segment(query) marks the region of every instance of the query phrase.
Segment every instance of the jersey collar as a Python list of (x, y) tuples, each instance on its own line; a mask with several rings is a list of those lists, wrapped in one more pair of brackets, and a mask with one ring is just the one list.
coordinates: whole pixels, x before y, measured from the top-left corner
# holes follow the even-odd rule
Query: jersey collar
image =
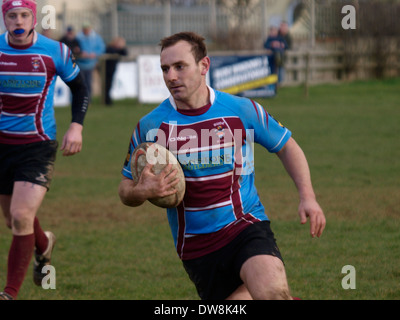
[(13, 48), (17, 49), (21, 49), (21, 50), (30, 48), (32, 46), (37, 42), (38, 38), (37, 32), (34, 30), (33, 40), (31, 44), (22, 46), (18, 46), (14, 45), (9, 42), (9, 32), (7, 31), (5, 35), (5, 39), (7, 44)]
[[(215, 100), (215, 93), (214, 89), (213, 89), (209, 86), (207, 84), (207, 87), (210, 93), (210, 103), (212, 106)], [(169, 98), (169, 100), (174, 109), (176, 110), (178, 109), (175, 101), (173, 98), (172, 94)]]

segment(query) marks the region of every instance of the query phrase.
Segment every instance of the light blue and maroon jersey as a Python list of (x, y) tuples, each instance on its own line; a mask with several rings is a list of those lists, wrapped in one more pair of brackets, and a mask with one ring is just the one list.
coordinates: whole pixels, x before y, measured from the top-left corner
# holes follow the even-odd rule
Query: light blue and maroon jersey
[(35, 32), (33, 44), (27, 47), (13, 48), (8, 41), (8, 33), (0, 35), (0, 144), (23, 144), (56, 139), (56, 124), (53, 105), (56, 77), (60, 76), (64, 82), (71, 82), (79, 73), (79, 68), (75, 63), (70, 49), (64, 44), (47, 38)]
[(265, 210), (259, 198), (254, 181), (254, 168), (253, 143), (259, 143), (272, 153), (278, 153), (290, 138), (291, 132), (272, 117), (257, 103), (251, 100), (216, 91), (210, 88), (211, 105), (192, 111), (178, 110), (172, 97), (141, 119), (133, 133), (130, 145), (129, 155), (122, 171), (123, 175), (131, 179), (130, 156), (135, 148), (142, 142), (156, 142), (166, 147), (176, 155), (183, 169), (186, 181), (186, 191), (183, 202), (176, 208), (167, 209), (169, 222), (179, 257), (184, 260), (196, 258), (216, 250), (227, 244), (246, 227), (258, 221), (268, 220)]

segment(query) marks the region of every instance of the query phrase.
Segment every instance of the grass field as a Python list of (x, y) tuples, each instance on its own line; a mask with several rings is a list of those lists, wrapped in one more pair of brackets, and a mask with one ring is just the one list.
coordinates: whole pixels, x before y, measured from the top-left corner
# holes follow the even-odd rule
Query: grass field
[[(303, 88), (282, 88), (274, 99), (259, 100), (272, 115), (293, 131), (294, 137), (306, 153), (311, 169), (315, 191), (327, 217), (327, 227), (321, 239), (310, 239), (308, 226), (300, 225), (297, 213), (298, 198), (295, 188), (278, 159), (260, 148), (256, 148), (256, 174), (258, 190), (268, 211), (278, 243), (285, 260), (289, 282), (293, 295), (305, 299), (400, 299), (400, 143), (400, 79), (312, 87), (308, 98), (304, 97)], [(46, 290), (34, 286), (30, 269), (20, 293), (19, 299), (79, 300), (84, 299), (199, 299), (176, 254), (165, 212), (150, 204), (137, 208), (128, 208), (120, 204), (117, 192), (121, 170), (132, 131), (137, 121), (154, 107), (141, 105), (134, 101), (119, 101), (110, 109), (95, 102), (91, 107), (85, 124), (83, 153), (70, 158), (58, 156), (54, 181), (39, 213), (42, 226), (53, 231), (58, 239), (52, 263), (56, 269), (56, 290)], [(0, 289), (4, 286), (6, 278), (7, 255), (11, 240), (10, 231), (2, 224), (0, 228)], [(356, 290), (342, 289), (342, 268), (346, 265), (353, 265), (356, 271)], [(60, 141), (70, 120), (70, 108), (59, 108), (56, 112)]]

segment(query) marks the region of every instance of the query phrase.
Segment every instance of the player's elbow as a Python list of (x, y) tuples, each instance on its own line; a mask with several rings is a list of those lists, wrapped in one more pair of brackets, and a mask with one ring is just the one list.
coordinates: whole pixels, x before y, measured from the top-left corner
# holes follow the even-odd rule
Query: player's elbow
[(133, 192), (133, 189), (131, 185), (132, 181), (127, 180), (129, 179), (126, 179), (122, 180), (119, 186), (118, 191), (119, 196), (122, 203), (123, 204), (130, 207), (135, 207), (139, 206), (144, 203), (143, 202), (135, 197)]
[(133, 201), (131, 201), (124, 195), (125, 194), (119, 191), (119, 195), (121, 203), (126, 206), (130, 206), (133, 207), (132, 202)]

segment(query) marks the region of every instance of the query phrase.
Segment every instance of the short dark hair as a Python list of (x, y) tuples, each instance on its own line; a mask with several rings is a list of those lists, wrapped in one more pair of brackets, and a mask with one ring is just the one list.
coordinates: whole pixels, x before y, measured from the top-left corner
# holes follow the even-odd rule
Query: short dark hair
[(204, 42), (205, 38), (193, 32), (181, 32), (162, 39), (159, 44), (161, 47), (161, 52), (166, 48), (170, 47), (174, 45), (180, 41), (185, 41), (189, 43), (192, 47), (192, 52), (197, 63), (201, 61), (205, 57), (207, 56), (207, 50), (206, 46)]

